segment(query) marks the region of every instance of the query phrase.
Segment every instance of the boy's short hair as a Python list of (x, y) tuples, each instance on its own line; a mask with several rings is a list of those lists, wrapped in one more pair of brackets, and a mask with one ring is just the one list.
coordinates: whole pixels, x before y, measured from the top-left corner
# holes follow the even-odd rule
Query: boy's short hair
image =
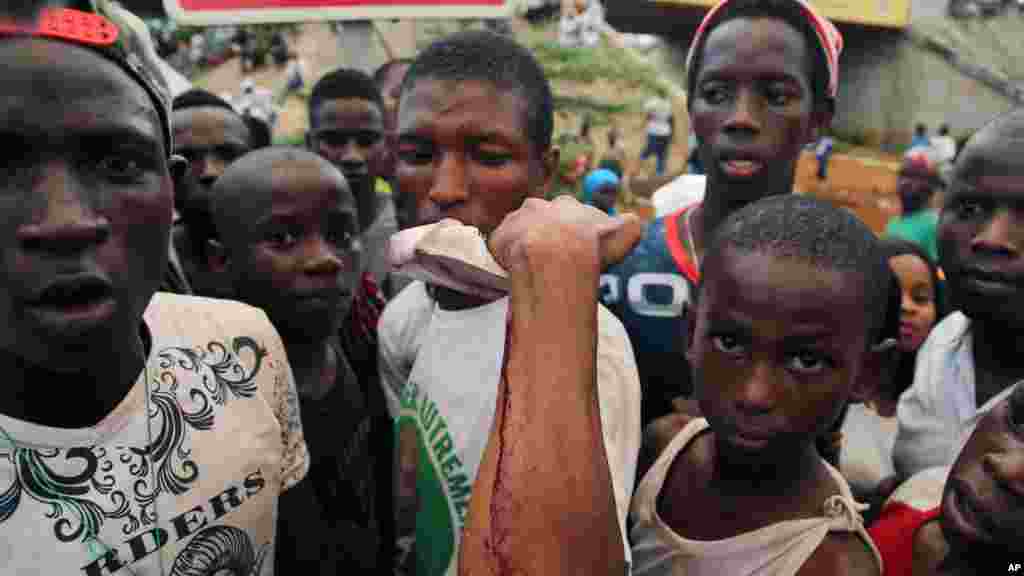
[(830, 78), (829, 57), (809, 17), (803, 8), (795, 0), (734, 0), (717, 12), (707, 24), (703, 34), (696, 38), (692, 49), (692, 59), (687, 69), (687, 92), (689, 99), (695, 94), (696, 80), (703, 63), (704, 49), (708, 38), (713, 30), (722, 24), (736, 19), (770, 18), (781, 20), (799, 32), (803, 38), (811, 57), (811, 68), (807, 70), (809, 82), (813, 92), (815, 110), (821, 110), (834, 105), (829, 90)]
[(702, 265), (701, 288), (705, 279), (704, 271), (710, 263), (720, 259), (726, 249), (743, 254), (760, 253), (802, 261), (821, 269), (855, 272), (861, 274), (866, 304), (870, 307), (868, 326), (869, 345), (881, 341), (884, 329), (891, 272), (872, 230), (851, 213), (822, 201), (803, 196), (787, 194), (765, 198), (732, 213), (715, 231)]
[(197, 88), (193, 88), (175, 97), (172, 103), (172, 110), (175, 111), (193, 108), (206, 107), (223, 108), (241, 117), (232, 105), (220, 97), (208, 91)]
[(418, 80), (423, 79), (488, 82), (501, 89), (518, 91), (524, 101), (525, 128), (529, 139), (537, 151), (542, 152), (550, 148), (553, 129), (553, 98), (550, 85), (540, 65), (529, 50), (508, 37), (487, 31), (466, 31), (438, 40), (425, 49), (414, 61), (407, 72), (402, 85), (402, 94), (410, 91)]
[(341, 68), (333, 71), (322, 77), (313, 87), (308, 106), (309, 122), (311, 127), (315, 127), (317, 123), (316, 113), (323, 102), (328, 100), (347, 99), (359, 99), (368, 101), (376, 105), (383, 114), (384, 108), (383, 99), (377, 85), (369, 75), (361, 71), (353, 69)]

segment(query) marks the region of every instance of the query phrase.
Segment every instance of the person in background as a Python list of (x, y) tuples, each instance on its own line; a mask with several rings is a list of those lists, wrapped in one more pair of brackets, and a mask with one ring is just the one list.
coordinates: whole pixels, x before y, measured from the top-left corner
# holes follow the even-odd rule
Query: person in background
[(997, 403), (982, 418), (950, 468), (929, 469), (916, 475), (899, 488), (885, 508), (881, 517), (869, 530), (883, 558), (886, 576), (930, 576), (936, 574), (954, 576), (1020, 572), (1021, 539), (1024, 529), (1024, 438), (1020, 426), (1024, 419), (1024, 383), (1018, 383), (1011, 388), (1011, 393)]
[(969, 434), (981, 418), (1010, 393), (1013, 384), (1024, 377), (1024, 363), (1019, 344), (1024, 328), (1024, 221), (1021, 210), (1024, 198), (1024, 110), (1015, 109), (995, 119), (973, 135), (959, 156), (953, 180), (939, 220), (939, 253), (954, 311), (937, 325), (919, 350), (914, 383), (900, 398), (897, 410), (899, 428), (892, 457), (897, 471), (904, 479), (925, 468), (950, 465)]
[(226, 276), (232, 297), (264, 310), (282, 337), (296, 380), (311, 461), (308, 478), (314, 489), (318, 514), (295, 524), (301, 532), (292, 535), (320, 553), (284, 566), (284, 573), (383, 573), (390, 568), (394, 541), (391, 500), (393, 438), (373, 355), (369, 362), (342, 322), (358, 288), (361, 250), (356, 203), (341, 173), (323, 158), (303, 149), (278, 147), (250, 153), (231, 165), (215, 186), (214, 213), (218, 239), (210, 246), (217, 273)]
[(240, 94), (232, 100), (232, 105), (242, 116), (252, 116), (262, 119), (272, 128), (276, 125), (278, 110), (274, 103), (273, 94), (271, 90), (257, 86), (251, 78), (244, 78), (240, 85)]
[(281, 91), (277, 102), (278, 106), (283, 106), (291, 95), (298, 94), (305, 86), (306, 69), (305, 64), (301, 57), (296, 52), (288, 51), (286, 61), (287, 65), (285, 69), (285, 83)]
[[(715, 227), (732, 212), (771, 193), (791, 192), (799, 154), (830, 124), (838, 91), (839, 63), (843, 37), (811, 4), (796, 0), (725, 0), (710, 10), (689, 49), (687, 104), (707, 177), (685, 175), (665, 188), (684, 188), (681, 193), (668, 196), (694, 198), (693, 202), (650, 223), (640, 244), (625, 260), (602, 276), (602, 300), (624, 323), (635, 349), (644, 391), (644, 424), (672, 412), (672, 399), (690, 395), (689, 370), (681, 353), (685, 332), (679, 328), (699, 280), (698, 268), (703, 250)], [(789, 96), (778, 99), (780, 90)]]
[(660, 176), (664, 174), (667, 168), (668, 153), (674, 131), (674, 117), (670, 102), (660, 97), (650, 98), (643, 107), (647, 116), (646, 134), (647, 138), (645, 147), (640, 156), (641, 162), (653, 155), (656, 160), (656, 174)]
[(951, 164), (955, 159), (957, 155), (957, 144), (954, 138), (950, 134), (950, 128), (948, 124), (943, 123), (938, 130), (937, 136), (931, 140), (931, 145), (934, 150), (936, 160), (940, 165)]
[[(508, 37), (472, 30), (440, 39), (420, 53), (405, 76), (398, 117), (396, 176), (401, 190), (416, 197), (420, 225), (451, 218), (480, 230), (495, 257), (510, 274), (511, 296), (491, 301), (415, 281), (388, 304), (380, 323), (380, 366), (392, 411), (418, 432), (419, 470), (413, 477), (418, 500), (415, 549), (416, 575), (515, 573), (545, 576), (566, 573), (629, 573), (625, 522), (640, 439), (640, 394), (631, 346), (621, 325), (596, 302), (599, 270), (609, 259), (595, 260), (598, 235), (579, 226), (594, 221), (613, 227), (638, 224), (634, 216), (616, 220), (571, 198), (541, 201), (556, 176), (558, 153), (552, 146), (553, 96), (543, 70), (531, 52)], [(524, 243), (511, 241), (519, 234), (529, 235)]]
[(871, 230), (849, 212), (811, 198), (782, 193), (735, 211), (714, 231), (705, 254), (695, 307), (686, 328), (690, 331), (686, 352), (702, 417), (691, 420), (677, 433), (639, 485), (631, 507), (634, 575), (665, 576), (684, 574), (774, 575), (881, 574), (881, 561), (860, 520), (859, 507), (842, 475), (822, 458), (815, 442), (832, 430), (847, 402), (863, 400), (873, 387), (871, 366), (878, 363), (888, 343), (883, 335), (890, 274)]
[(815, 155), (817, 163), (817, 177), (820, 182), (825, 182), (827, 178), (828, 165), (833, 152), (834, 145), (834, 141), (829, 135), (824, 135), (819, 140), (815, 148)]
[(922, 123), (918, 123), (915, 127), (914, 134), (908, 149), (908, 153), (919, 150), (931, 148), (932, 144), (928, 134), (928, 129), (926, 125)]
[(884, 235), (904, 239), (919, 245), (924, 249), (933, 262), (938, 261), (937, 230), (939, 215), (931, 206), (932, 198), (944, 185), (939, 173), (938, 166), (925, 150), (917, 150), (906, 155), (903, 159), (897, 184), (901, 200), (902, 210), (901, 216), (889, 222)]
[[(411, 63), (411, 59), (393, 59), (380, 66), (373, 74), (373, 79), (381, 95), (384, 107), (384, 134), (390, 139), (393, 135), (395, 130), (399, 97), (400, 97), (402, 81)], [(415, 219), (414, 209), (406, 196), (402, 196), (395, 188), (394, 175), (394, 167), (395, 159), (391, 145), (382, 148), (380, 153), (384, 156), (380, 177), (390, 193), (396, 209), (396, 217), (400, 230), (409, 227)]]
[(215, 95), (200, 89), (194, 89), (175, 98), (172, 105), (172, 125), (174, 132), (174, 152), (189, 161), (190, 172), (188, 180), (190, 186), (177, 195), (174, 201), (181, 217), (172, 230), (173, 245), (179, 256), (185, 277), (193, 292), (199, 296), (223, 297), (225, 287), (219, 285), (217, 275), (210, 275), (207, 265), (208, 240), (214, 236), (212, 216), (212, 186), (231, 163), (252, 149), (252, 134), (246, 121), (231, 105)]
[(581, 203), (591, 205), (611, 216), (616, 216), (615, 206), (618, 198), (621, 182), (620, 178), (612, 171), (604, 169), (598, 169), (587, 174), (583, 181)]
[[(380, 287), (386, 281), (391, 268), (387, 260), (388, 239), (398, 228), (396, 212), (391, 195), (380, 191), (381, 176), (385, 169), (387, 141), (384, 136), (385, 107), (380, 92), (370, 76), (356, 69), (338, 69), (322, 77), (313, 88), (308, 105), (310, 127), (306, 137), (306, 147), (325, 158), (341, 170), (356, 198), (359, 210), (360, 228), (364, 246), (364, 265), (363, 292), (374, 294), (374, 301), (382, 297)], [(364, 306), (368, 300), (359, 296), (355, 310), (361, 310), (370, 332), (375, 333), (376, 318), (383, 305)]]
[(894, 356), (887, 365), (890, 369), (879, 378), (881, 383), (865, 402), (850, 405), (842, 430), (843, 444), (838, 467), (857, 494), (869, 499), (887, 496), (899, 481), (891, 459), (897, 431), (896, 411), (900, 396), (913, 383), (918, 351), (934, 327), (948, 312), (937, 266), (920, 246), (902, 239), (882, 238), (879, 244), (893, 273), (894, 284), (890, 297), (896, 299), (896, 325), (893, 332), (899, 343), (892, 352)]
[(614, 162), (619, 166), (619, 170), (618, 174), (620, 178), (624, 177), (622, 171), (627, 161), (627, 152), (621, 138), (621, 134), (617, 126), (612, 126), (607, 133), (607, 147), (601, 161), (602, 165), (606, 162)]
[[(4, 98), (0, 99), (0, 130), (21, 149), (6, 160), (0, 198), (0, 268), (0, 363), (4, 375), (0, 393), (0, 544), (4, 574), (214, 574), (229, 565), (234, 573), (268, 575), (294, 532), (284, 512), (315, 516), (307, 474), (309, 463), (292, 371), (280, 337), (261, 310), (240, 303), (156, 292), (166, 266), (174, 198), (172, 181), (187, 177), (186, 161), (172, 152), (171, 97), (143, 22), (111, 1), (71, 3), (72, 8), (43, 7), (39, 19), (11, 23), (6, 17), (7, 4), (0, 6), (0, 63), (4, 71)], [(87, 22), (112, 34), (80, 36), (69, 23)]]

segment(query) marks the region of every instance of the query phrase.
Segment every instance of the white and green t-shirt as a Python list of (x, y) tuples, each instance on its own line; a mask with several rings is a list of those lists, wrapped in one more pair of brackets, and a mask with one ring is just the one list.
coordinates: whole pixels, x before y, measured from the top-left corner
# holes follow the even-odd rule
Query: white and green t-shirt
[[(387, 307), (381, 321), (381, 364), (389, 387), (398, 391), (400, 399), (399, 425), (413, 423), (417, 430), (420, 462), (417, 469), (416, 576), (456, 575), (458, 550), (474, 483), (494, 418), (506, 331), (507, 297), (474, 309), (455, 311), (441, 310), (418, 282), (408, 287)], [(597, 373), (600, 412), (605, 447), (611, 471), (620, 526), (628, 561), (629, 553), (625, 522), (634, 483), (641, 438), (639, 380), (630, 342), (620, 322), (600, 306)], [(400, 370), (408, 365), (409, 373), (404, 379)]]
[(278, 495), (301, 480), (308, 470), (308, 456), (302, 432), (293, 377), (280, 338), (262, 311), (234, 302), (158, 293), (144, 313), (151, 343), (144, 371), (123, 401), (94, 428), (55, 429), (0, 415), (0, 572), (19, 575), (154, 576), (223, 574), (265, 576), (273, 574)]

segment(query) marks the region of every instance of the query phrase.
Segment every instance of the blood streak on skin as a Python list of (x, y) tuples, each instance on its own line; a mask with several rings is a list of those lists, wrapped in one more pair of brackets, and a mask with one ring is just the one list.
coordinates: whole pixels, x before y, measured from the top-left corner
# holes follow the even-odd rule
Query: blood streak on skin
[(508, 541), (511, 537), (511, 525), (512, 501), (509, 483), (512, 478), (506, 478), (505, 465), (506, 459), (513, 457), (513, 442), (507, 441), (506, 437), (515, 437), (510, 429), (512, 424), (506, 420), (511, 407), (510, 380), (508, 370), (509, 357), (514, 338), (511, 319), (511, 303), (506, 328), (506, 335), (499, 390), (500, 395), (496, 417), (498, 425), (498, 460), (496, 466), (496, 479), (491, 500), (491, 532), (487, 547), (497, 563), (498, 573), (504, 575), (514, 573), (507, 551)]

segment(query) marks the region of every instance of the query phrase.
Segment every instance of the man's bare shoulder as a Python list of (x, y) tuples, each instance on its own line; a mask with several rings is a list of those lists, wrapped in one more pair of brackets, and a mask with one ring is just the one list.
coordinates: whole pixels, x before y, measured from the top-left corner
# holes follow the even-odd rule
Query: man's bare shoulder
[(855, 533), (847, 532), (833, 532), (828, 535), (796, 574), (800, 576), (819, 576), (823, 575), (846, 576), (879, 576), (882, 572), (868, 543)]

